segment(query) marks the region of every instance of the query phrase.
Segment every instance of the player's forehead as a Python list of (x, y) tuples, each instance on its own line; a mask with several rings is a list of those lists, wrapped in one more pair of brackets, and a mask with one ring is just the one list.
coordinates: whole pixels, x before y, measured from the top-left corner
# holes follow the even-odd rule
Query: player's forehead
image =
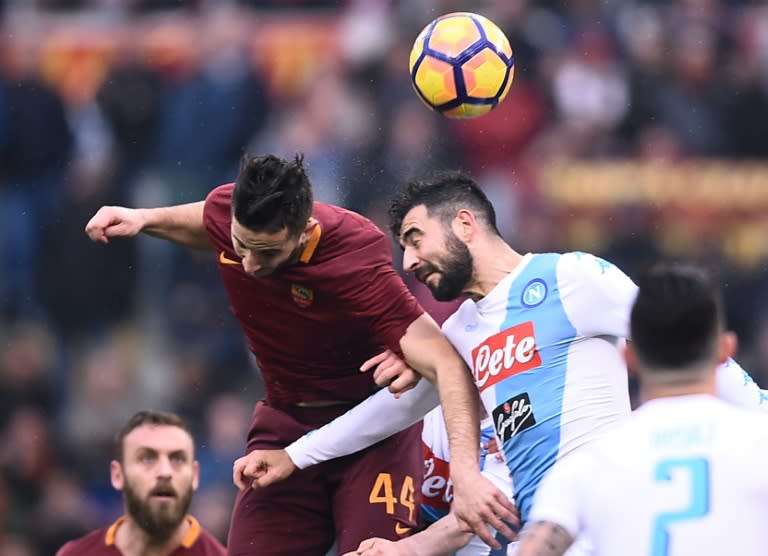
[(400, 226), (400, 244), (407, 244), (412, 238), (427, 235), (439, 234), (441, 229), (440, 222), (436, 216), (430, 216), (426, 206), (424, 205), (417, 205), (407, 212), (403, 218), (403, 222)]
[(248, 248), (258, 249), (277, 248), (281, 248), (287, 244), (290, 239), (290, 234), (287, 227), (277, 232), (268, 232), (264, 231), (258, 232), (249, 229), (243, 226), (233, 218), (231, 226), (231, 233), (234, 238)]
[(430, 217), (426, 206), (422, 204), (411, 208), (404, 216), (400, 229), (400, 241), (404, 242), (411, 236), (416, 233), (423, 234), (435, 228), (435, 218)]
[(128, 454), (147, 449), (160, 453), (167, 453), (183, 451), (191, 454), (193, 450), (193, 441), (189, 433), (183, 429), (172, 425), (156, 425), (146, 424), (135, 428), (124, 437), (123, 444), (124, 453)]

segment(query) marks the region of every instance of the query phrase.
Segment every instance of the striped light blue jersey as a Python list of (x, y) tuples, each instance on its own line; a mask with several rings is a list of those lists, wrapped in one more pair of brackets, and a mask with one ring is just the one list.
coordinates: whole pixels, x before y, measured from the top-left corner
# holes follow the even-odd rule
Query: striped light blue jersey
[(470, 367), (487, 413), (491, 416), (515, 489), (515, 500), (524, 522), (529, 514), (535, 490), (547, 470), (560, 458), (599, 435), (612, 424), (630, 413), (626, 366), (617, 346), (627, 335), (630, 310), (636, 291), (634, 283), (616, 267), (594, 256), (582, 253), (530, 254), (484, 298), (477, 302), (468, 299), (443, 325), (443, 330)]

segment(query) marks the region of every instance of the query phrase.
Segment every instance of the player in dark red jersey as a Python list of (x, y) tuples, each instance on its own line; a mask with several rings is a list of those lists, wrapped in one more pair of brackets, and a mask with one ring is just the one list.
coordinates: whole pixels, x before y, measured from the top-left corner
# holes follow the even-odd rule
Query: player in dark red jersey
[[(362, 363), (387, 347), (403, 356), (409, 365), (438, 386), (452, 445), (454, 476), (463, 479), (454, 494), (467, 500), (473, 529), (487, 536), (485, 522), (503, 528), (500, 517), (513, 519), (513, 508), (504, 495), (480, 475), (478, 460), (479, 431), (476, 389), (463, 362), (430, 317), (424, 313), (392, 267), (389, 240), (371, 221), (355, 213), (323, 203), (313, 203), (311, 187), (299, 156), (291, 162), (271, 155), (245, 158), (236, 183), (216, 187), (203, 202), (153, 209), (102, 207), (85, 227), (92, 240), (107, 243), (112, 237), (130, 237), (142, 232), (191, 247), (213, 251), (235, 314), (258, 361), (266, 386), (266, 397), (255, 409), (246, 451), (280, 448), (341, 414), (376, 390), (373, 376), (359, 371)], [(418, 492), (422, 470), (418, 425), (397, 434), (365, 451), (294, 474), (290, 480), (263, 489), (247, 488), (257, 473), (259, 462), (246, 456), (236, 461), (235, 480), (241, 488), (232, 517), (227, 550), (232, 556), (284, 554), (323, 554), (336, 538), (341, 553), (355, 548), (362, 539), (375, 535), (394, 540), (409, 533), (415, 522), (414, 492)], [(393, 392), (413, 382), (408, 369), (399, 377), (385, 372), (375, 375), (379, 385), (391, 382)]]
[(150, 554), (157, 556), (224, 556), (227, 550), (211, 535), (203, 529), (195, 518), (187, 514), (194, 490), (198, 488), (199, 466), (194, 457), (194, 442), (186, 424), (175, 414), (159, 412), (143, 411), (133, 415), (116, 437), (116, 459), (111, 462), (110, 471), (112, 486), (123, 493), (126, 514), (109, 526), (92, 532), (79, 539), (68, 542), (57, 552), (57, 556), (136, 556)]

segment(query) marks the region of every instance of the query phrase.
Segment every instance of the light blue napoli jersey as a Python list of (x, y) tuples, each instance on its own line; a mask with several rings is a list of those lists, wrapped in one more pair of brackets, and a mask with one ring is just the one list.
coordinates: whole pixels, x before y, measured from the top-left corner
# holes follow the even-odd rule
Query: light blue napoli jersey
[(477, 302), (467, 300), (443, 325), (444, 332), (463, 357), (472, 371), (484, 405), (494, 424), (515, 489), (515, 500), (524, 522), (529, 514), (535, 490), (547, 470), (560, 458), (599, 435), (612, 424), (630, 413), (626, 366), (618, 347), (627, 335), (630, 311), (637, 287), (621, 270), (606, 261), (585, 253), (530, 254), (484, 298)]
[(556, 464), (538, 489), (531, 519), (556, 522), (574, 536), (587, 535), (598, 556), (664, 556), (719, 555), (762, 556), (766, 554), (765, 529), (768, 518), (768, 475), (765, 471), (768, 457), (768, 418), (765, 414), (746, 410), (707, 395), (697, 394), (653, 399), (645, 403), (631, 416), (601, 438)]

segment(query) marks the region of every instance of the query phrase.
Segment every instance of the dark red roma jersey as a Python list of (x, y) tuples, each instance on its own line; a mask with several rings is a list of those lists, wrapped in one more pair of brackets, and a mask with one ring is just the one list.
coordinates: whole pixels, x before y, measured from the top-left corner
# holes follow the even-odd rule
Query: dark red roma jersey
[(314, 203), (313, 216), (319, 223), (297, 262), (266, 277), (256, 278), (246, 275), (231, 244), (231, 198), (233, 183), (214, 188), (205, 201), (204, 220), (208, 234), (216, 249), (216, 258), (234, 313), (246, 335), (249, 346), (256, 357), (265, 381), (268, 403), (276, 406), (323, 400), (337, 400), (357, 403), (371, 394), (375, 387), (371, 373), (360, 373), (359, 368), (364, 361), (387, 347), (400, 354), (399, 342), (408, 326), (424, 312), (392, 266), (390, 243), (384, 233), (369, 220), (354, 212), (319, 202)]
[[(110, 526), (92, 532), (78, 539), (68, 542), (57, 552), (56, 556), (122, 556), (122, 552), (115, 546), (115, 539), (118, 528), (124, 523), (126, 518), (123, 516)], [(186, 518), (190, 525), (189, 529), (180, 546), (168, 556), (226, 556), (226, 550), (219, 541), (201, 527), (198, 521), (193, 517), (188, 515)]]

